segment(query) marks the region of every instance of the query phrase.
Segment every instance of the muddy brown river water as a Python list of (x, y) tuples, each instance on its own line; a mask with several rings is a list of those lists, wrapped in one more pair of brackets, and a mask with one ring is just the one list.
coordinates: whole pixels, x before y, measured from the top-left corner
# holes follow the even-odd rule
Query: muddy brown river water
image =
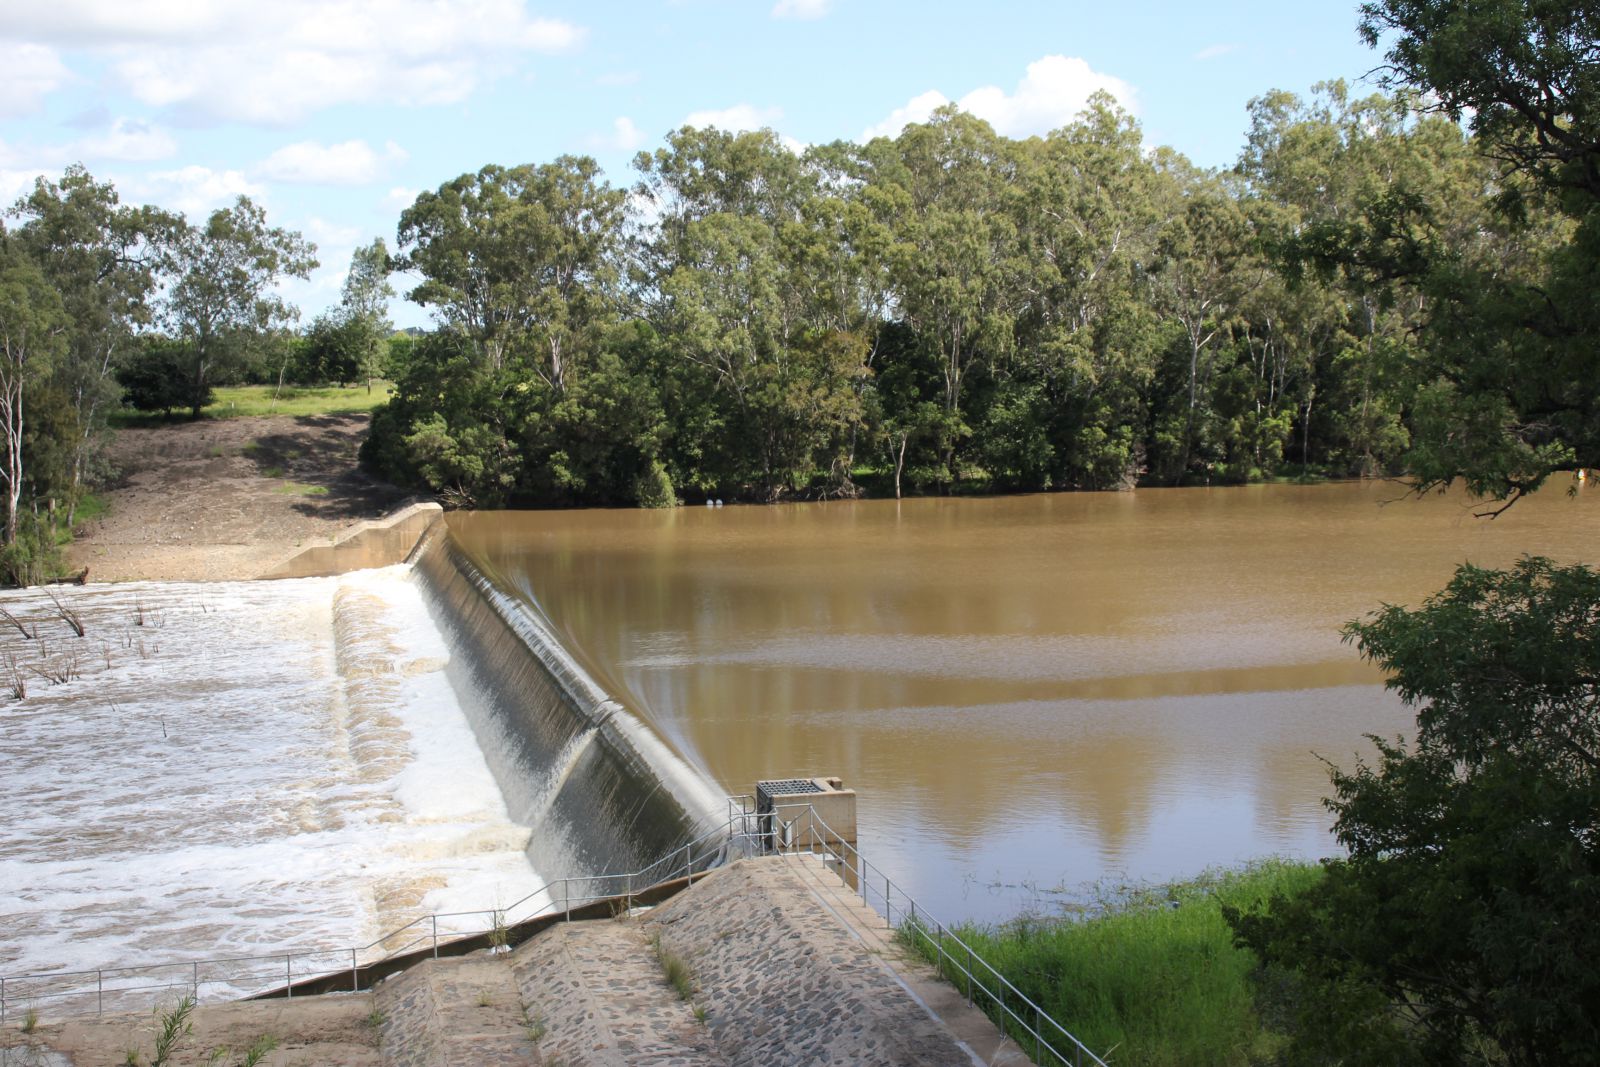
[(1462, 496), (1407, 499), (1390, 483), (1252, 487), (638, 511), (501, 512), (452, 515), (455, 538), (502, 586), (534, 606), (597, 680), (728, 792), (749, 792), (756, 778), (836, 774), (859, 791), (863, 849), (940, 917), (995, 919), (1081, 900), (1097, 880), (1168, 879), (1269, 854), (1329, 855), (1326, 758), (1348, 766), (1366, 746), (1362, 735), (1404, 733), (1412, 718), (1339, 634), (1339, 625), (1389, 602), (1414, 604), (1443, 584), (1460, 561), (1502, 566), (1524, 552), (1595, 563), (1600, 504), (1594, 485), (1569, 495), (1565, 478), (1493, 521), (1476, 518)]

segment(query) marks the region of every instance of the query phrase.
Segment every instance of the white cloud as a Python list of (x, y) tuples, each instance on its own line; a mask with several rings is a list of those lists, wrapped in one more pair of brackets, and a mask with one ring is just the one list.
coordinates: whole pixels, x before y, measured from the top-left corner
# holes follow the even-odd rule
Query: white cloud
[(896, 137), (906, 125), (923, 122), (937, 109), (949, 103), (949, 99), (942, 93), (936, 90), (930, 90), (910, 99), (907, 104), (893, 110), (885, 120), (868, 128), (862, 133), (861, 141), (868, 141), (878, 137)]
[(127, 199), (141, 199), (180, 211), (193, 222), (200, 222), (212, 211), (231, 204), (239, 196), (259, 197), (265, 192), (261, 186), (250, 181), (238, 170), (217, 170), (197, 164), (173, 170), (153, 172), (126, 182), (126, 188), (135, 195)]
[(294, 143), (276, 150), (259, 165), (258, 172), (266, 178), (292, 183), (334, 185), (364, 185), (377, 181), (388, 164), (400, 162), (408, 158), (407, 153), (392, 141), (387, 142), (381, 154), (362, 140), (352, 140), (328, 146), (312, 141)]
[(612, 130), (609, 134), (589, 136), (588, 142), (591, 147), (598, 149), (610, 149), (627, 152), (634, 151), (646, 141), (644, 135), (629, 117), (623, 116), (614, 120)]
[(40, 172), (29, 169), (8, 169), (0, 168), (0, 205), (8, 207), (22, 196), (31, 193)]
[(103, 132), (89, 134), (74, 141), (45, 145), (29, 144), (13, 145), (0, 142), (0, 208), (8, 205), (21, 193), (31, 190), (35, 178), (42, 176), (55, 180), (71, 163), (128, 162), (149, 162), (172, 157), (179, 148), (169, 132), (140, 120), (122, 117), (112, 122)]
[[(342, 248), (351, 253), (361, 235), (360, 228), (328, 221), (319, 217), (312, 216), (304, 227), (303, 234), (321, 248)], [(346, 254), (343, 258), (347, 267), (349, 255)], [(318, 259), (328, 259), (324, 255)]]
[[(1082, 58), (1050, 55), (1029, 64), (1024, 75), (1010, 94), (996, 86), (985, 86), (972, 90), (955, 102), (963, 110), (990, 123), (1001, 134), (1018, 138), (1044, 133), (1067, 125), (1082, 111), (1090, 96), (1097, 91), (1108, 92), (1130, 111), (1136, 110), (1136, 93), (1131, 85), (1113, 76), (1095, 71)], [(907, 123), (924, 121), (932, 111), (950, 101), (938, 90), (930, 90), (919, 95), (864, 132), (863, 140), (878, 136), (896, 136)]]
[(169, 158), (177, 153), (178, 147), (174, 139), (166, 130), (141, 120), (124, 118), (115, 119), (107, 133), (87, 136), (69, 146), (65, 153), (75, 159), (104, 159), (133, 162), (147, 162)]
[(831, 0), (778, 0), (771, 12), (771, 17), (778, 19), (809, 20), (819, 19), (829, 13), (831, 6)]
[(48, 3), (18, 5), (6, 15), (6, 35), (35, 49), (45, 45), (94, 49), (104, 59), (114, 80), (143, 104), (173, 108), (200, 118), (286, 125), (325, 107), (354, 102), (381, 102), (407, 105), (453, 103), (466, 99), (481, 82), (515, 67), (527, 54), (561, 52), (580, 44), (585, 31), (569, 22), (532, 16), (524, 0), (218, 0), (203, 5), (183, 0), (52, 0)]
[(70, 79), (71, 74), (54, 49), (35, 43), (0, 41), (0, 116), (18, 116), (35, 112), (45, 96)]
[(1233, 43), (1221, 43), (1208, 46), (1195, 53), (1192, 58), (1197, 61), (1204, 62), (1238, 51), (1241, 46)]
[(421, 190), (399, 186), (390, 188), (381, 201), (384, 207), (399, 211), (412, 206)]
[(725, 109), (695, 111), (686, 116), (681, 125), (697, 128), (710, 126), (731, 132), (752, 131), (770, 127), (782, 117), (782, 109), (777, 107), (757, 108), (749, 104), (742, 103)]

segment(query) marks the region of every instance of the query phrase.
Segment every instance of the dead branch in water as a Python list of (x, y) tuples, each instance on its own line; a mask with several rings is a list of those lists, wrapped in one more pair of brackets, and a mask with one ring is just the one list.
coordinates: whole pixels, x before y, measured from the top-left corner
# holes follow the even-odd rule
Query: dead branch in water
[(78, 637), (83, 637), (85, 633), (85, 627), (79, 614), (74, 610), (66, 606), (53, 590), (46, 590), (54, 606), (57, 616), (67, 623)]

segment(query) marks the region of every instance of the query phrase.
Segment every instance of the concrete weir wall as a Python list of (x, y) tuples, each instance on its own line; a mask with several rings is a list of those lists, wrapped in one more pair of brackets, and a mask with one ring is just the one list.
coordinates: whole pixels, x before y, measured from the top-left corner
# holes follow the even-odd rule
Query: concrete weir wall
[(390, 566), (406, 561), (420, 544), (431, 525), (442, 520), (442, 508), (437, 503), (413, 504), (381, 519), (361, 523), (344, 533), (332, 544), (312, 547), (301, 552), (262, 576), (267, 579), (301, 578), (333, 576), (360, 569)]
[[(724, 822), (720, 792), (661, 743), (653, 732), (596, 685), (524, 603), (504, 593), (453, 543), (438, 504), (424, 502), (355, 528), (330, 545), (310, 548), (267, 574), (267, 578), (319, 577), (413, 561), (428, 607), (450, 650), (449, 676), (515, 822), (533, 827), (526, 851), (535, 870), (550, 881), (637, 870)], [(574, 894), (612, 895), (627, 890), (622, 884), (592, 882), (571, 887)]]
[[(522, 602), (504, 593), (454, 544), (442, 523), (428, 531), (414, 558), (430, 610), (450, 649), (449, 676), (515, 821), (533, 828), (527, 848), (533, 867), (548, 880), (637, 870), (724, 822), (719, 791), (663, 744), (651, 730), (601, 690)], [(600, 895), (626, 891), (622, 884), (590, 882), (588, 890)]]

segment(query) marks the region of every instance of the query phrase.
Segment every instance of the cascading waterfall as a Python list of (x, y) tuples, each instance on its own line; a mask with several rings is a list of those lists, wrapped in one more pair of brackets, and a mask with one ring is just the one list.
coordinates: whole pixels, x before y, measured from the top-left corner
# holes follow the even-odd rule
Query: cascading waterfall
[(558, 878), (576, 879), (571, 896), (620, 889), (584, 879), (641, 868), (720, 823), (720, 794), (587, 677), (534, 614), (498, 591), (437, 525), (412, 553), (413, 563), (325, 578), (207, 584), (135, 583), (60, 592), (86, 630), (76, 636), (47, 593), (0, 593), (0, 602), (22, 625), (0, 629), (0, 684), (27, 690), (0, 710), (0, 974), (100, 967), (132, 962), (344, 947), (365, 942), (423, 913), (504, 908)]
[(606, 693), (583, 670), (524, 603), (503, 593), (446, 535), (432, 538), (415, 558), (433, 614), (450, 650), (449, 675), (514, 819), (533, 828), (528, 847), (531, 864), (549, 879), (640, 869), (681, 844), (714, 828), (721, 821), (719, 792)]
[(15, 665), (26, 694), (0, 704), (0, 975), (360, 944), (421, 913), (488, 908), (522, 898), (544, 882), (527, 861), (528, 826), (510, 817), (443, 668), (450, 653), (429, 618), (417, 577), (410, 567), (390, 567), (337, 578), (207, 584), (145, 582), (58, 592), (85, 629), (78, 637), (42, 591), (6, 592), (0, 602), (29, 632), (0, 632), (0, 666)]

